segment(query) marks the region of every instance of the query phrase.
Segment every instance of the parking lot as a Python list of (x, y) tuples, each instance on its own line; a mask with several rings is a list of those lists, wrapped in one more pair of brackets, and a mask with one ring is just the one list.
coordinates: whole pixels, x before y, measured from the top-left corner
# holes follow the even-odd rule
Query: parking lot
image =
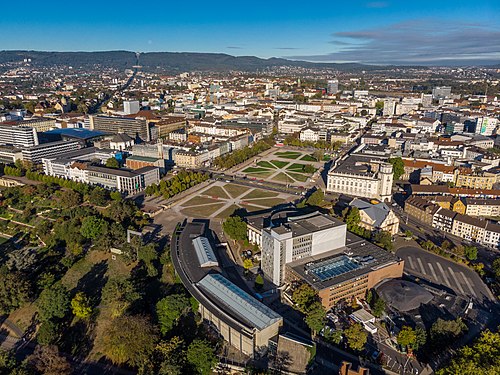
[(495, 300), (494, 296), (476, 273), (467, 267), (416, 247), (402, 247), (395, 253), (405, 261), (404, 271), (415, 276), (428, 280), (438, 285), (442, 285), (451, 289), (456, 293), (464, 296), (473, 297), (476, 301), (481, 302), (489, 300)]

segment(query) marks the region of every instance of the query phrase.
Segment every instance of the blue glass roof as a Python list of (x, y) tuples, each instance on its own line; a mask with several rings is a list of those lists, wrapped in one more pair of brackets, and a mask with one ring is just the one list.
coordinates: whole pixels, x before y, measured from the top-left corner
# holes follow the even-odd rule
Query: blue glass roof
[(351, 258), (343, 254), (342, 256), (333, 258), (314, 264), (310, 267), (306, 267), (307, 271), (313, 274), (318, 279), (321, 281), (327, 280), (357, 269), (365, 267), (371, 263), (372, 263), (376, 260), (372, 256), (358, 257)]

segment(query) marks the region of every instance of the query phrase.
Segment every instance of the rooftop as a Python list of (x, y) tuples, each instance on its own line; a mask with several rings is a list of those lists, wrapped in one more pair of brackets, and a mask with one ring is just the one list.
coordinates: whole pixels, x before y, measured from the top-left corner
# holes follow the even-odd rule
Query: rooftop
[(281, 316), (254, 298), (220, 274), (207, 274), (197, 285), (209, 295), (210, 299), (216, 300), (217, 304), (224, 306), (224, 311), (230, 310), (232, 315), (237, 315), (241, 320), (246, 321), (249, 325), (258, 329), (262, 330), (278, 321), (282, 319)]
[(192, 242), (196, 252), (197, 257), (201, 267), (207, 267), (218, 266), (218, 262), (212, 247), (210, 244), (209, 240), (205, 237), (200, 236), (193, 239)]

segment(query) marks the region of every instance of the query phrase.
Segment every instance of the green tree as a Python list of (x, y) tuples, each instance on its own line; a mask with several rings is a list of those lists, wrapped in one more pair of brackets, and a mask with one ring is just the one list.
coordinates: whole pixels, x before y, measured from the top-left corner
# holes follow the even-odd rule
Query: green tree
[(449, 340), (457, 337), (461, 335), (467, 328), (467, 327), (460, 318), (453, 320), (445, 320), (438, 318), (436, 322), (433, 323), (430, 330), (430, 338), (433, 344), (437, 347), (441, 345), (445, 345), (449, 344)]
[(62, 206), (66, 208), (71, 208), (81, 204), (81, 195), (77, 192), (73, 190), (69, 189), (65, 190), (63, 190), (60, 196), (60, 201)]
[(32, 355), (29, 356), (27, 360), (30, 366), (36, 370), (38, 374), (45, 375), (68, 375), (72, 373), (71, 365), (67, 359), (62, 355), (60, 353), (56, 345), (49, 346), (37, 346)]
[(387, 250), (392, 250), (393, 246), (392, 240), (392, 236), (389, 232), (385, 231), (380, 231), (374, 236), (374, 240), (377, 245)]
[(169, 341), (163, 341), (157, 344), (152, 355), (144, 367), (139, 367), (139, 375), (181, 375), (186, 372), (184, 370), (186, 360), (185, 355), (185, 345), (183, 340), (177, 336), (173, 336)]
[(73, 314), (78, 318), (82, 319), (86, 319), (90, 317), (92, 313), (92, 308), (89, 300), (87, 296), (82, 292), (78, 292), (75, 296), (71, 301), (71, 306)]
[(325, 332), (324, 338), (328, 341), (334, 344), (335, 344), (339, 345), (342, 340), (343, 335), (343, 331), (341, 330), (329, 330)]
[(492, 266), (493, 271), (497, 280), (500, 280), (500, 258), (498, 258), (493, 261)]
[(261, 274), (258, 274), (256, 277), (254, 284), (256, 290), (262, 290), (264, 286), (264, 280)]
[(105, 161), (107, 162), (105, 163), (106, 167), (111, 168), (119, 168), (120, 166), (118, 161), (115, 157), (111, 157)]
[(354, 323), (344, 331), (344, 335), (346, 338), (348, 346), (353, 350), (358, 351), (363, 349), (367, 341), (367, 333), (359, 323)]
[(249, 270), (253, 267), (253, 261), (251, 259), (247, 258), (245, 258), (243, 262), (244, 269), (248, 271)]
[(188, 362), (198, 374), (205, 375), (210, 375), (213, 367), (217, 364), (217, 359), (214, 348), (208, 341), (199, 339), (195, 339), (188, 347), (186, 357)]
[(156, 344), (156, 332), (146, 317), (138, 316), (121, 316), (112, 320), (102, 336), (103, 340), (103, 352), (107, 358), (117, 365), (127, 364), (133, 367), (138, 367), (145, 363), (154, 349)]
[(393, 167), (393, 171), (394, 181), (399, 180), (400, 177), (404, 175), (405, 172), (404, 167), (404, 163), (401, 157), (396, 157), (394, 158), (389, 158), (388, 161)]
[(412, 327), (408, 326), (403, 326), (401, 330), (398, 334), (397, 336), (397, 340), (398, 344), (404, 347), (410, 348), (414, 348), (415, 344), (417, 340), (417, 336), (415, 331)]
[(189, 311), (191, 306), (189, 299), (185, 296), (181, 294), (173, 294), (175, 295), (170, 295), (162, 299), (157, 303), (156, 308), (156, 312), (158, 319), (161, 333), (164, 335), (170, 331), (181, 317), (181, 316)]
[(376, 298), (374, 304), (373, 302), (373, 306), (372, 311), (374, 316), (380, 318), (383, 314), (385, 311), (386, 305), (384, 301), (384, 300), (379, 297), (377, 298)]
[(314, 191), (307, 199), (306, 203), (310, 206), (319, 206), (323, 203), (324, 199), (324, 193), (321, 189), (317, 189), (319, 190)]
[(42, 291), (38, 299), (37, 303), (40, 316), (42, 321), (46, 320), (50, 320), (54, 318), (64, 318), (69, 310), (70, 301), (69, 294), (67, 290), (62, 283), (57, 283)]
[(20, 272), (10, 271), (5, 266), (0, 269), (0, 315), (7, 314), (20, 307), (30, 300), (31, 292), (31, 285)]
[(445, 367), (437, 371), (437, 375), (478, 375), (476, 374), (492, 375), (500, 373), (500, 334), (490, 332), (489, 330), (485, 330), (476, 342), (469, 346), (465, 346), (460, 350), (455, 358)]
[(476, 247), (475, 246), (471, 246), (467, 245), (465, 246), (464, 247), (464, 252), (465, 256), (468, 260), (473, 261), (477, 259), (478, 252)]
[(90, 239), (95, 239), (102, 235), (105, 231), (108, 223), (104, 220), (96, 216), (88, 216), (83, 219), (80, 231), (83, 237)]
[(231, 238), (235, 240), (243, 240), (247, 239), (247, 224), (243, 221), (241, 217), (237, 216), (233, 216), (227, 218), (223, 223), (223, 228), (225, 233)]
[(304, 283), (294, 290), (292, 294), (292, 299), (297, 305), (299, 310), (303, 312), (303, 313), (307, 313), (308, 309), (312, 304), (318, 300), (317, 292), (307, 284)]
[(361, 220), (359, 209), (358, 207), (349, 207), (351, 208), (346, 208), (343, 213), (344, 219), (346, 223), (349, 230), (351, 230), (353, 227), (358, 226)]
[(326, 312), (322, 305), (320, 301), (315, 301), (308, 307), (305, 320), (306, 323), (311, 330), (312, 331), (317, 333), (325, 326)]
[(39, 344), (44, 345), (50, 345), (56, 343), (59, 338), (59, 331), (60, 327), (59, 327), (58, 323), (54, 322), (50, 320), (44, 320), (41, 324), (38, 330), (37, 335), (37, 340)]

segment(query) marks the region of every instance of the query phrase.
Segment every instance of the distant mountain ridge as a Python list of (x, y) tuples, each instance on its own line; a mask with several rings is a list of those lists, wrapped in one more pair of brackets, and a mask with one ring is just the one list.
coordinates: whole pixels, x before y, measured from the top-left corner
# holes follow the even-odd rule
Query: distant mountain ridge
[(138, 62), (136, 52), (124, 51), (72, 52), (13, 51), (0, 51), (0, 64), (23, 61), (25, 59), (31, 59), (32, 66), (43, 66), (64, 65), (78, 67), (83, 67), (97, 64), (102, 66), (123, 69), (131, 68), (138, 63), (145, 71), (155, 71), (159, 70), (176, 72), (191, 71), (229, 71), (234, 70), (251, 72), (279, 66), (286, 66), (308, 68), (328, 68), (342, 71), (371, 70), (385, 69), (383, 67), (349, 63), (338, 64), (334, 63), (316, 63), (275, 58), (264, 59), (253, 56), (236, 56), (220, 53), (170, 52), (154, 52), (140, 53)]

